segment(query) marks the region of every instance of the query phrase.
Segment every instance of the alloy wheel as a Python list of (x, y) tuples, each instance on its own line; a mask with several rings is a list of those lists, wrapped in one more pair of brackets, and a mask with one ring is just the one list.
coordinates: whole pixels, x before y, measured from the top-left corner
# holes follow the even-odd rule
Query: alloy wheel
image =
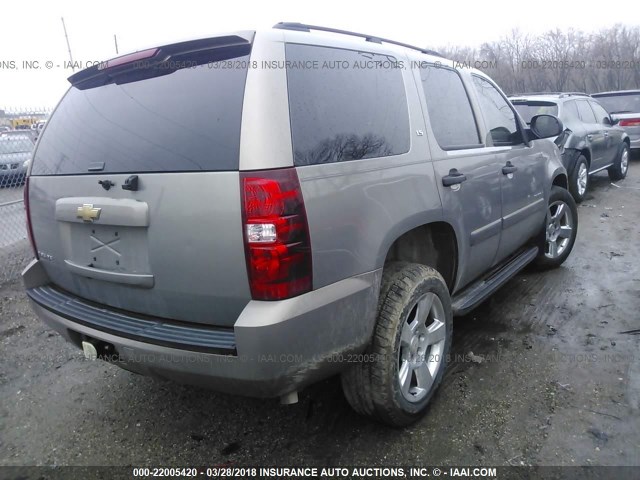
[(402, 395), (408, 401), (414, 403), (423, 399), (428, 393), (443, 362), (443, 355), (446, 336), (446, 328), (444, 308), (438, 296), (433, 293), (425, 293), (416, 303), (410, 311), (402, 326), (398, 356), (398, 381)]
[(569, 244), (574, 227), (573, 216), (569, 207), (564, 201), (559, 200), (551, 203), (548, 210), (547, 219), (545, 250), (545, 256), (549, 258), (554, 259), (562, 255)]

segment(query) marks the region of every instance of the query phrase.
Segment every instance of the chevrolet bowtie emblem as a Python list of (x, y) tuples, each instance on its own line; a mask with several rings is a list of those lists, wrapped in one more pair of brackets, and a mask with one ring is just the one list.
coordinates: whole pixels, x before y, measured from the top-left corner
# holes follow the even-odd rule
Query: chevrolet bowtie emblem
[(82, 206), (77, 208), (77, 217), (82, 219), (86, 222), (92, 222), (100, 218), (101, 208), (94, 208), (93, 204), (83, 204)]

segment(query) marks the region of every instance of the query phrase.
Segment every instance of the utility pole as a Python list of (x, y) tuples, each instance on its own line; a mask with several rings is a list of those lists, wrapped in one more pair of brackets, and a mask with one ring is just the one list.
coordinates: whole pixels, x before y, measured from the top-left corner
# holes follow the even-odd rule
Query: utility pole
[(69, 56), (71, 64), (72, 71), (75, 71), (73, 61), (71, 50), (67, 33), (65, 22), (63, 17), (61, 17), (64, 33), (68, 49)]
[(118, 47), (117, 37), (115, 33), (114, 35), (114, 39), (116, 55), (118, 55), (119, 54)]

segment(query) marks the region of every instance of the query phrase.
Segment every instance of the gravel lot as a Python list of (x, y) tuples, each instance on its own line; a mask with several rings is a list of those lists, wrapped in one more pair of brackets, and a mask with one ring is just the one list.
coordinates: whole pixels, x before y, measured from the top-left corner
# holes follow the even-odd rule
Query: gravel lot
[(620, 332), (640, 329), (640, 160), (633, 161), (627, 179), (612, 186), (605, 173), (593, 178), (591, 195), (580, 208), (580, 230), (574, 252), (562, 269), (548, 273), (525, 272), (514, 279), (475, 312), (454, 322), (454, 360), (425, 418), (411, 428), (395, 431), (353, 414), (341, 394), (338, 380), (331, 379), (304, 391), (297, 406), (280, 406), (277, 401), (239, 398), (137, 376), (103, 362), (85, 362), (81, 353), (44, 326), (32, 314), (19, 281), (0, 286), (0, 465), (187, 465), (244, 464), (389, 465), (396, 464), (469, 465), (640, 465), (640, 335)]

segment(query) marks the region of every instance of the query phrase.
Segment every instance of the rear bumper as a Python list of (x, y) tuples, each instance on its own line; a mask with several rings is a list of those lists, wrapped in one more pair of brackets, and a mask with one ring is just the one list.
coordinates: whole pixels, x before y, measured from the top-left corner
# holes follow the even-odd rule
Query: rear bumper
[[(96, 321), (96, 314), (84, 309), (69, 310), (46, 302), (32, 293), (48, 282), (38, 260), (34, 260), (22, 273), (35, 313), (47, 324), (76, 346), (80, 346), (83, 339), (113, 344), (118, 355), (116, 365), (134, 372), (201, 386), (233, 394), (262, 397), (277, 397), (291, 392), (341, 371), (351, 360), (349, 356), (362, 351), (368, 342), (373, 330), (381, 270), (350, 278), (291, 299), (275, 302), (250, 301), (234, 325), (232, 342), (222, 348), (193, 348), (187, 345), (183, 348), (177, 348), (141, 332), (137, 336), (118, 334), (117, 327), (104, 328), (104, 324)], [(179, 335), (175, 329), (171, 334), (181, 344)], [(101, 306), (102, 312), (109, 312), (108, 308)], [(193, 338), (193, 327), (188, 335)]]

